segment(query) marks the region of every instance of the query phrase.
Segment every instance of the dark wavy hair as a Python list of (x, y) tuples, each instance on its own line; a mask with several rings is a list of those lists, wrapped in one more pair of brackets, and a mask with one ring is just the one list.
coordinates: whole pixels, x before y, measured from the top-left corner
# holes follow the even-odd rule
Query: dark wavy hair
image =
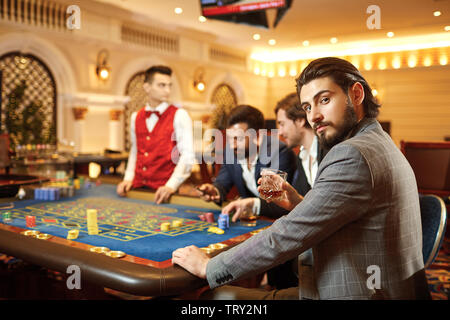
[(144, 82), (152, 83), (153, 79), (154, 74), (158, 73), (163, 74), (170, 76), (172, 75), (172, 71), (169, 67), (161, 65), (156, 65), (158, 66), (153, 66), (148, 69), (145, 71), (145, 75)]
[(265, 120), (262, 112), (256, 108), (252, 106), (248, 105), (238, 105), (231, 110), (227, 118), (227, 128), (235, 124), (240, 123), (246, 123), (249, 129), (253, 129), (257, 131), (265, 127)]
[(304, 69), (296, 80), (297, 89), (297, 93), (300, 97), (301, 88), (312, 80), (320, 78), (329, 77), (347, 94), (349, 89), (354, 83), (359, 82), (363, 86), (365, 95), (363, 102), (364, 109), (366, 118), (374, 118), (378, 117), (380, 105), (372, 93), (372, 91), (368, 83), (355, 66), (349, 62), (345, 60), (333, 57), (327, 57), (314, 60)]
[(300, 119), (305, 119), (305, 127), (310, 129), (310, 125), (307, 119), (306, 112), (301, 108), (300, 103), (299, 96), (296, 92), (292, 92), (279, 101), (276, 106), (274, 111), (276, 115), (280, 109), (284, 110), (287, 118), (293, 121)]

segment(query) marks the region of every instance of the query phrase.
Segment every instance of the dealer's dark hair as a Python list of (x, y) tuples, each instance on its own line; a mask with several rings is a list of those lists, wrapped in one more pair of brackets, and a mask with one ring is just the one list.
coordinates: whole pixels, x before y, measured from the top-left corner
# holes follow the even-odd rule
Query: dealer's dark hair
[(310, 128), (311, 127), (308, 121), (307, 122), (306, 112), (301, 108), (298, 94), (295, 92), (289, 94), (282, 99), (278, 102), (275, 108), (275, 114), (277, 114), (280, 109), (284, 110), (287, 118), (295, 122), (297, 120), (301, 119), (305, 119), (305, 128)]
[(366, 118), (376, 118), (379, 112), (380, 105), (375, 98), (369, 85), (356, 67), (348, 61), (333, 57), (314, 59), (302, 72), (296, 80), (297, 92), (300, 97), (301, 88), (311, 81), (320, 78), (329, 77), (347, 94), (349, 89), (354, 83), (359, 82), (363, 86), (365, 95), (363, 102), (364, 109)]
[(158, 73), (170, 76), (172, 75), (172, 71), (169, 67), (161, 65), (156, 65), (158, 66), (153, 66), (148, 69), (145, 71), (145, 75), (144, 82), (152, 83), (153, 79), (154, 74)]
[(254, 107), (249, 105), (238, 105), (231, 110), (227, 118), (227, 128), (228, 128), (235, 124), (240, 123), (246, 123), (249, 129), (253, 129), (257, 131), (265, 127), (265, 122), (263, 114), (261, 111)]

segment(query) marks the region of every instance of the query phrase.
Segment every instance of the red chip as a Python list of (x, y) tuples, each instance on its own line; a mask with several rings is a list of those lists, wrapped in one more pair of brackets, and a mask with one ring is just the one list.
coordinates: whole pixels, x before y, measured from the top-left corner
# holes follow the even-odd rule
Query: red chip
[(207, 222), (214, 223), (214, 214), (211, 212), (209, 212), (205, 214), (206, 220)]
[(26, 224), (27, 228), (32, 228), (36, 226), (36, 217), (34, 216), (26, 216)]

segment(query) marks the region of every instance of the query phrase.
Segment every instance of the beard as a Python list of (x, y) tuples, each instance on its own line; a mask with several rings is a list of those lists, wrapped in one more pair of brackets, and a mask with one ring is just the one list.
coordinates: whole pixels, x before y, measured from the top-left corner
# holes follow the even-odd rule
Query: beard
[(358, 122), (356, 113), (353, 106), (352, 102), (348, 100), (347, 103), (343, 121), (341, 125), (335, 126), (336, 133), (330, 136), (326, 136), (325, 132), (317, 133), (316, 128), (320, 125), (333, 125), (329, 122), (322, 122), (314, 124), (314, 132), (318, 138), (320, 145), (326, 149), (331, 149), (335, 145), (345, 140), (352, 130), (357, 126)]

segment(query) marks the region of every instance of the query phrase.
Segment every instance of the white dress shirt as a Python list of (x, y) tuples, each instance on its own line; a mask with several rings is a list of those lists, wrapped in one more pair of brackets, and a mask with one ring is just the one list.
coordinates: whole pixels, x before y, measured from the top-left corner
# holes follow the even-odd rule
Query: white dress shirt
[[(165, 185), (175, 190), (190, 176), (194, 161), (193, 136), (192, 120), (186, 110), (178, 108), (175, 114), (173, 123), (177, 148), (180, 154), (179, 160), (171, 176)], [(130, 130), (131, 148), (128, 160), (127, 168), (125, 173), (124, 180), (132, 181), (134, 179), (137, 155), (137, 146), (135, 128), (135, 124), (137, 113), (137, 111), (132, 113), (131, 118)], [(159, 118), (156, 114), (153, 114), (146, 119), (146, 125), (149, 132), (152, 132)], [(159, 111), (161, 115), (169, 107), (169, 103), (163, 102), (155, 108), (151, 108), (148, 104), (145, 107), (145, 111)]]
[(260, 204), (259, 193), (257, 189), (257, 184), (255, 178), (255, 172), (256, 164), (258, 159), (258, 155), (256, 155), (255, 159), (251, 162), (250, 166), (250, 170), (248, 167), (247, 160), (238, 161), (241, 166), (242, 170), (242, 176), (245, 183), (247, 187), (257, 198), (255, 199), (252, 211), (258, 215), (259, 215), (260, 209)]
[(318, 153), (317, 155), (318, 140), (316, 136), (314, 136), (311, 146), (309, 150), (305, 149), (304, 146), (301, 146), (299, 156), (308, 182), (312, 189), (314, 182), (318, 169), (318, 163), (317, 159)]
[(255, 178), (255, 171), (256, 163), (258, 159), (258, 155), (257, 155), (250, 165), (250, 170), (248, 167), (247, 160), (240, 160), (239, 163), (241, 165), (242, 171), (242, 176), (245, 183), (247, 187), (254, 195), (258, 197), (259, 195), (257, 188), (257, 184)]

